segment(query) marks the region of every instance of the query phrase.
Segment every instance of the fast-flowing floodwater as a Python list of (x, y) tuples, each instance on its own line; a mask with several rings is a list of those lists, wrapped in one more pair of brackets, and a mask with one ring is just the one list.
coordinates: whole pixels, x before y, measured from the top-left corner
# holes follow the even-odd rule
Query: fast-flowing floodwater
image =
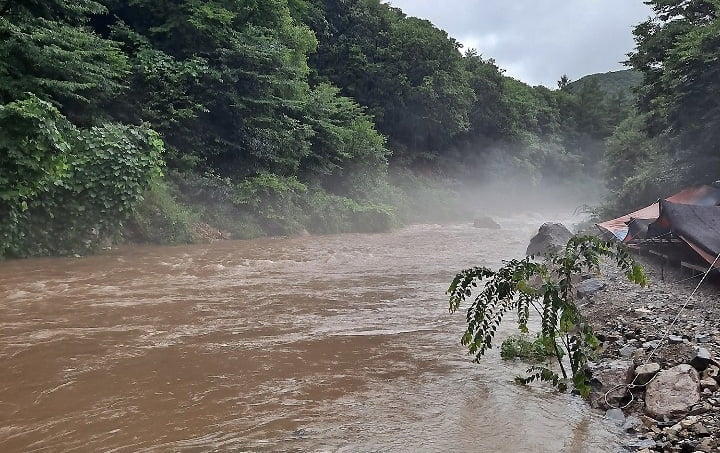
[(133, 452), (278, 451), (417, 452), (421, 451), (534, 452), (617, 452), (616, 430), (576, 397), (557, 394), (543, 385), (519, 388), (511, 380), (525, 365), (501, 361), (495, 348), (481, 365), (471, 363), (458, 342), (463, 326), (464, 314), (448, 315), (445, 291), (456, 270), (473, 265), (498, 266), (502, 259), (520, 256), (541, 219), (500, 218), (503, 230), (480, 230), (468, 225), (418, 225), (387, 234), (228, 241), (182, 247), (130, 247), (101, 256), (0, 262), (0, 452), (91, 451)]

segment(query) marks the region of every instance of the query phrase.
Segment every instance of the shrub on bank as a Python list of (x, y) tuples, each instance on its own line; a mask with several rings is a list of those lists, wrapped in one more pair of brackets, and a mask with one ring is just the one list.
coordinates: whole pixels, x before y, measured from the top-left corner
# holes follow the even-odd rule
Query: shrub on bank
[(126, 237), (141, 242), (147, 242), (159, 244), (171, 244), (192, 243), (198, 240), (192, 226), (200, 220), (198, 214), (178, 201), (174, 189), (167, 181), (156, 179), (145, 193), (144, 200), (137, 208), (129, 222), (126, 231)]
[(0, 106), (0, 256), (19, 257), (37, 255), (57, 255), (87, 252), (117, 238), (123, 226), (139, 203), (152, 178), (159, 175), (163, 144), (157, 133), (143, 126), (130, 126), (112, 123), (87, 129), (77, 129), (52, 105), (29, 94), (26, 99)]

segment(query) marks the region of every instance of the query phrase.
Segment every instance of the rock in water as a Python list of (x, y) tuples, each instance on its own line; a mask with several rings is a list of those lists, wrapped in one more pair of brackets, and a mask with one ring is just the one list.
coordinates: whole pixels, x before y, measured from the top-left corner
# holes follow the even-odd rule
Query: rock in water
[(559, 223), (545, 223), (540, 227), (538, 232), (531, 240), (527, 248), (526, 255), (536, 256), (544, 255), (550, 252), (556, 252), (563, 248), (567, 242), (573, 235), (565, 226)]
[(693, 405), (700, 401), (700, 380), (697, 372), (691, 365), (684, 364), (662, 371), (648, 384), (645, 397), (646, 413), (657, 419), (664, 417), (675, 417), (687, 413)]
[(486, 216), (481, 216), (474, 219), (474, 227), (479, 228), (498, 229), (502, 226), (490, 217)]

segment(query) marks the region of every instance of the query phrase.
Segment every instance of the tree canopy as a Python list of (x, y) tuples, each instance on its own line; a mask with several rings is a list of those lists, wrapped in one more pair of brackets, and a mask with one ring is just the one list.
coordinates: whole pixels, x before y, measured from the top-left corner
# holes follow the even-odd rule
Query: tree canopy
[[(493, 60), (461, 45), (427, 20), (410, 17), (380, 0), (212, 0), (86, 0), (78, 1), (0, 0), (0, 106), (5, 123), (0, 189), (4, 211), (17, 213), (12, 234), (22, 232), (31, 212), (36, 222), (49, 222), (64, 196), (55, 187), (81, 187), (85, 173), (67, 169), (109, 155), (122, 167), (136, 150), (148, 158), (132, 186), (90, 185), (73, 198), (86, 211), (98, 212), (90, 194), (102, 198), (118, 188), (130, 205), (109, 204), (87, 228), (79, 229), (73, 244), (99, 244), (87, 231), (108, 236), (152, 229), (148, 219), (137, 218), (142, 212), (166, 225), (183, 221), (188, 232), (170, 236), (191, 238), (192, 223), (201, 218), (239, 237), (297, 232), (305, 229), (316, 232), (382, 229), (401, 220), (415, 194), (435, 178), (471, 181), (516, 174), (536, 182), (572, 173), (576, 178), (596, 176), (604, 141), (628, 113), (624, 103), (590, 82), (578, 90), (532, 87), (506, 76)], [(0, 254), (20, 255), (37, 252), (4, 242)], [(128, 147), (128, 153), (111, 153), (120, 144)], [(111, 219), (118, 225), (98, 228)]]
[(615, 133), (610, 142), (606, 158), (609, 177), (614, 194), (614, 206), (626, 206), (630, 203), (642, 203), (688, 184), (709, 183), (718, 179), (720, 172), (720, 108), (715, 100), (720, 86), (720, 3), (716, 0), (655, 0), (646, 2), (653, 7), (654, 16), (633, 29), (637, 45), (628, 62), (644, 76), (637, 90), (637, 114), (628, 119)]

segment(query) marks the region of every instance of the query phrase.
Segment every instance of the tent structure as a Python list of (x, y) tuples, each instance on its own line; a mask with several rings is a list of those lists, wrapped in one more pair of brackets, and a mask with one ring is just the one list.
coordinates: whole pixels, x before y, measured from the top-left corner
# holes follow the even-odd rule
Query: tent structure
[[(617, 239), (624, 242), (629, 242), (635, 239), (642, 238), (642, 233), (646, 230), (648, 225), (656, 220), (660, 215), (659, 201), (646, 207), (614, 219), (596, 224), (599, 229), (605, 233), (609, 233)], [(720, 205), (720, 189), (706, 185), (701, 185), (685, 189), (665, 199), (667, 201), (674, 203), (704, 206), (715, 206)], [(633, 227), (631, 224), (638, 223)]]
[(672, 235), (682, 240), (708, 263), (720, 269), (720, 263), (716, 262), (716, 258), (720, 253), (720, 206), (704, 206), (673, 203), (663, 199), (659, 202), (660, 214), (657, 220), (648, 226), (648, 237), (657, 237), (661, 235)]
[(644, 208), (614, 219), (597, 224), (598, 229), (622, 242), (633, 244), (655, 244), (656, 246), (673, 244), (675, 254), (685, 258), (690, 254), (720, 269), (720, 260), (715, 261), (720, 252), (720, 189), (712, 186), (703, 185), (688, 188), (678, 193)]

